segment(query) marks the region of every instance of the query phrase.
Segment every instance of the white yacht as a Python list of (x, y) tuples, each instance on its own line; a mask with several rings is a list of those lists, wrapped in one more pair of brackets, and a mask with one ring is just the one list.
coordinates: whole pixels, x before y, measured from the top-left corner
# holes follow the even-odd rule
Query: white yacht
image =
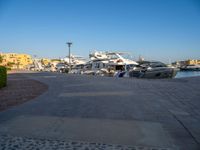
[(128, 53), (120, 52), (97, 52), (97, 51), (95, 52), (90, 54), (90, 61), (89, 63), (91, 68), (90, 69), (90, 74), (92, 70), (93, 72), (93, 74), (99, 75), (114, 76), (115, 73), (118, 72), (126, 71), (135, 66), (136, 64), (137, 66), (137, 62), (134, 61), (130, 59), (125, 58), (123, 55), (128, 55)]
[(200, 65), (196, 64), (192, 65), (187, 65), (180, 68), (180, 70), (187, 71), (200, 71)]
[(132, 68), (137, 65), (138, 65), (138, 63), (132, 60), (131, 61), (130, 55), (129, 53), (123, 52), (111, 52), (107, 53), (107, 55), (109, 60), (108, 65), (114, 68), (114, 70), (127, 71), (131, 68)]
[(155, 61), (143, 61), (139, 62), (139, 65), (132, 70), (129, 71), (129, 75), (130, 77), (145, 78), (155, 79), (168, 78), (172, 78), (176, 76), (178, 69), (174, 67), (170, 67), (161, 62)]
[[(85, 64), (86, 63), (86, 59), (80, 56), (71, 55), (70, 58), (70, 63), (72, 66), (75, 65)], [(66, 57), (63, 59), (62, 59), (65, 63), (69, 64), (69, 57), (68, 56)]]
[(87, 61), (86, 59), (81, 56), (79, 56), (71, 55), (70, 57), (70, 61), (69, 63), (69, 58), (68, 56), (63, 59), (63, 60), (68, 66), (67, 68), (69, 69), (69, 64), (71, 67), (71, 69), (69, 73), (80, 74), (83, 68)]

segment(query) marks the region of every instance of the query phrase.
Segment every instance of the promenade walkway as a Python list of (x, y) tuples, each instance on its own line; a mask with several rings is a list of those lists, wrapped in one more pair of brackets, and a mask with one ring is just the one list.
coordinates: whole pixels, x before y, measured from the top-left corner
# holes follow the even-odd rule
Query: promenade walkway
[(170, 150), (174, 149), (187, 150), (200, 150), (200, 77), (185, 78), (169, 80), (152, 80), (138, 79), (101, 77), (52, 73), (24, 73), (19, 75), (32, 80), (35, 80), (48, 85), (48, 91), (30, 101), (4, 111), (0, 112), (0, 149), (87, 149), (131, 149)]

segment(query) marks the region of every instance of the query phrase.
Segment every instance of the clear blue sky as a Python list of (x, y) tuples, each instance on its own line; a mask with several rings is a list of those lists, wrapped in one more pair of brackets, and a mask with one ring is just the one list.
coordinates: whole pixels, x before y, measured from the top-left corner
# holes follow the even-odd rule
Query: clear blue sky
[(191, 58), (200, 59), (200, 0), (0, 0), (0, 52), (7, 52), (27, 53), (41, 57), (62, 57), (68, 54), (68, 49), (65, 43), (68, 41), (73, 41), (72, 52), (79, 55), (88, 56), (89, 51), (96, 49), (98, 50), (127, 51), (132, 53), (135, 59), (140, 55), (148, 59), (155, 60), (160, 60), (166, 62), (171, 58), (171, 61)]

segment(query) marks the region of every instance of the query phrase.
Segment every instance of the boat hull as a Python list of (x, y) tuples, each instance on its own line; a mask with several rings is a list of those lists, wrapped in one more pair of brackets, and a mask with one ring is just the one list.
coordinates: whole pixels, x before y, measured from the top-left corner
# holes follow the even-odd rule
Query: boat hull
[(157, 69), (145, 70), (146, 71), (142, 70), (133, 70), (129, 72), (129, 76), (132, 77), (142, 78), (153, 79), (157, 79), (170, 78), (174, 78), (176, 75), (178, 70), (174, 68), (155, 68)]
[(200, 71), (200, 68), (180, 68), (181, 71)]

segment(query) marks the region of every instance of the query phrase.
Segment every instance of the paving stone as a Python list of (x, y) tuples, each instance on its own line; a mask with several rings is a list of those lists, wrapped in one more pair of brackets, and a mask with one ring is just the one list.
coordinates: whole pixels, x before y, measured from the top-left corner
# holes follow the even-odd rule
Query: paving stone
[[(9, 135), (0, 135), (0, 145), (1, 145), (0, 149), (3, 150), (3, 149), (8, 150), (52, 150), (63, 150), (67, 149), (76, 150), (173, 150), (169, 148), (156, 148), (141, 146), (136, 146), (118, 145), (110, 144), (98, 143), (94, 143), (74, 141), (70, 142), (56, 140), (42, 139), (27, 138), (17, 137)], [(103, 147), (94, 147), (94, 145), (103, 145)], [(78, 145), (78, 147), (75, 146)]]
[[(27, 73), (14, 77), (9, 75), (9, 79), (11, 79), (13, 83), (23, 79), (33, 79), (39, 81), (48, 85), (49, 87), (48, 91), (43, 95), (35, 99), (35, 101), (30, 101), (14, 108), (0, 113), (0, 123), (1, 123), (25, 114), (39, 116), (52, 116), (61, 117), (84, 118), (111, 119), (135, 120), (161, 123), (166, 132), (170, 134), (174, 143), (174, 145), (184, 150), (199, 150), (200, 137), (199, 133), (200, 129), (198, 125), (200, 124), (200, 79), (199, 77), (168, 80), (170, 79), (163, 80), (123, 79), (102, 77), (73, 75), (50, 73)], [(3, 89), (0, 92), (4, 90), (4, 95), (9, 94), (13, 97), (17, 97), (15, 103), (19, 100), (25, 100), (22, 98), (27, 98), (28, 94), (32, 96), (37, 96), (30, 91), (30, 93), (26, 93), (22, 87), (20, 90), (20, 85), (16, 84), (19, 94), (14, 89), (13, 92), (9, 92)], [(60, 97), (58, 96), (63, 93), (72, 93), (71, 97), (67, 96)], [(95, 97), (90, 95), (92, 93), (99, 93), (99, 95)], [(26, 84), (24, 88), (30, 87), (29, 88), (33, 89), (33, 86)], [(7, 107), (7, 103), (1, 103), (1, 107)], [(25, 140), (22, 139), (22, 141), (18, 140), (19, 144), (21, 142), (27, 143), (27, 139)], [(124, 94), (116, 94), (115, 91), (120, 91)], [(76, 91), (80, 95), (73, 96)], [(109, 91), (113, 95), (106, 96)], [(3, 140), (9, 142), (9, 137)], [(107, 145), (103, 148), (103, 143), (100, 147), (105, 149)], [(1, 100), (5, 97), (4, 96), (0, 96)], [(55, 77), (46, 77), (44, 76), (57, 76)], [(42, 145), (37, 147), (42, 149)], [(87, 93), (84, 95), (79, 93)], [(195, 138), (197, 142), (193, 142)], [(138, 149), (138, 146), (133, 148)], [(126, 93), (127, 91), (132, 94)], [(70, 147), (72, 145), (68, 143)], [(83, 143), (84, 146), (87, 143)], [(27, 145), (21, 147), (29, 146)]]

